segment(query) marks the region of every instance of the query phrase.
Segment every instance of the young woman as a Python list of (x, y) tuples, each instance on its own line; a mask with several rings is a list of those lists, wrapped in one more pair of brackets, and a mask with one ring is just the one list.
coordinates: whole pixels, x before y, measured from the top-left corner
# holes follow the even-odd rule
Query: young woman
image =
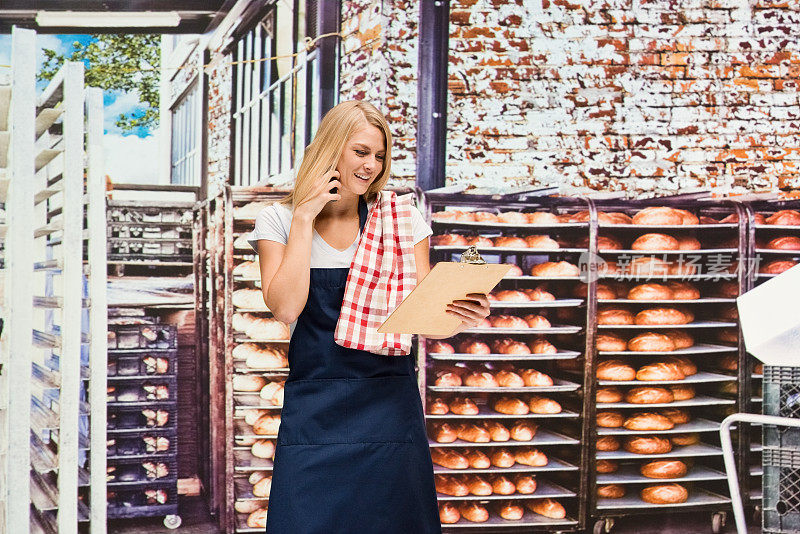
[[(285, 384), (282, 420), (278, 436), (267, 521), (268, 534), (355, 533), (364, 534), (437, 533), (441, 531), (422, 407), (411, 356), (378, 354), (344, 347), (334, 339), (349, 273), (366, 223), (390, 175), (391, 135), (385, 117), (371, 104), (360, 101), (342, 102), (325, 115), (299, 169), (293, 191), (287, 199), (261, 210), (250, 240), (259, 255), (264, 301), (277, 319), (291, 325), (292, 333), (288, 357), (291, 370)], [(428, 239), (432, 232), (418, 211), (411, 207), (411, 228), (417, 281), (422, 279), (430, 270)], [(486, 295), (476, 294), (448, 306), (449, 313), (463, 320), (458, 331), (476, 325), (490, 313)]]

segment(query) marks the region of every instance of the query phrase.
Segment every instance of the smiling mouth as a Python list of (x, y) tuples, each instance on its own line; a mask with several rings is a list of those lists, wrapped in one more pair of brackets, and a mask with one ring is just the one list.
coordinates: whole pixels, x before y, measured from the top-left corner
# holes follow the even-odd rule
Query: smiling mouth
[(371, 178), (370, 176), (358, 174), (359, 173), (353, 173), (354, 175), (355, 176), (361, 180), (365, 181), (369, 181)]

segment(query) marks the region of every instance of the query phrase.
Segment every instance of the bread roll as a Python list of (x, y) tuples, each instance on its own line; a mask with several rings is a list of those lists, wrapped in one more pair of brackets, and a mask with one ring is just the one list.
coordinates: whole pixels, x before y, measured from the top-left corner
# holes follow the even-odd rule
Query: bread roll
[(627, 381), (634, 380), (636, 376), (636, 372), (631, 366), (627, 365), (623, 360), (611, 359), (609, 360), (601, 361), (597, 366), (597, 378), (600, 380)]
[[(245, 363), (246, 367), (253, 369), (279, 369), (288, 367), (289, 362), (285, 351), (269, 347), (262, 348), (258, 346), (258, 349), (249, 353), (246, 357)], [(238, 348), (250, 344), (246, 344), (235, 347)]]
[(659, 479), (667, 479), (680, 478), (686, 475), (688, 469), (686, 464), (679, 460), (658, 460), (643, 464), (640, 468), (640, 472), (644, 477)]
[(696, 365), (687, 357), (683, 356), (669, 356), (662, 359), (666, 363), (673, 364), (677, 365), (683, 374), (688, 377), (697, 374), (698, 369)]
[(533, 439), (538, 429), (538, 425), (528, 421), (517, 421), (510, 430), (511, 439), (515, 441), (529, 441)]
[(528, 404), (531, 413), (538, 414), (552, 414), (561, 413), (562, 409), (561, 405), (554, 400), (547, 398), (535, 395), (530, 397)]
[(490, 438), (492, 442), (504, 442), (509, 441), (511, 437), (509, 429), (499, 422), (490, 420), (488, 421), (483, 421), (478, 425), (482, 425), (489, 433)]
[(759, 273), (770, 274), (779, 274), (785, 272), (793, 267), (799, 263), (797, 261), (789, 260), (773, 260), (759, 267)]
[(516, 493), (516, 488), (514, 484), (509, 479), (502, 475), (498, 475), (493, 477), (491, 481), (491, 487), (493, 494), (502, 495), (510, 495)]
[(258, 260), (254, 261), (245, 261), (237, 265), (232, 272), (233, 276), (249, 279), (260, 279), (260, 266)]
[(580, 275), (580, 269), (575, 265), (565, 261), (561, 261), (557, 262), (547, 262), (535, 265), (531, 269), (531, 275), (534, 276), (561, 277), (571, 277)]
[(479, 475), (471, 475), (466, 477), (464, 481), (468, 486), (470, 494), (478, 496), (486, 496), (491, 495), (493, 491), (492, 486), (489, 482)]
[(523, 272), (521, 268), (517, 265), (512, 263), (505, 263), (504, 265), (508, 266), (509, 269), (504, 278), (523, 276)]
[(596, 444), (596, 451), (614, 451), (618, 450), (621, 446), (620, 442), (616, 437), (612, 436), (602, 436), (597, 439)]
[(554, 295), (543, 287), (541, 286), (535, 288), (523, 288), (522, 290), (526, 295), (530, 301), (545, 302), (555, 301), (556, 299)]
[(613, 333), (598, 333), (595, 339), (595, 342), (597, 350), (603, 352), (615, 352), (626, 351), (628, 342), (625, 339), (618, 335)]
[(616, 472), (619, 468), (618, 461), (601, 459), (596, 461), (596, 472), (599, 474), (607, 474)]
[(692, 236), (684, 236), (686, 235), (677, 237), (678, 245), (677, 250), (701, 250), (702, 246), (699, 240)]
[(457, 431), (453, 426), (448, 423), (434, 423), (432, 426), (432, 438), (438, 443), (452, 443), (458, 438)]
[(780, 210), (766, 218), (765, 222), (770, 225), (786, 225), (793, 226), (800, 225), (800, 212), (793, 210)]
[(675, 345), (676, 350), (688, 348), (694, 346), (695, 342), (694, 338), (687, 332), (683, 330), (671, 330), (662, 330), (661, 333), (669, 337)]
[(634, 324), (634, 315), (630, 310), (612, 307), (600, 307), (597, 312), (597, 325), (629, 325)]
[(483, 211), (477, 211), (473, 212), (472, 211), (475, 221), (478, 222), (494, 223), (499, 222), (498, 215), (494, 213)]
[(492, 239), (495, 247), (502, 248), (527, 248), (527, 243), (523, 238), (512, 236), (500, 236)]
[(443, 354), (451, 354), (455, 353), (454, 347), (450, 344), (445, 342), (439, 341), (435, 341), (429, 340), (427, 344), (426, 349), (428, 353)]
[(631, 276), (639, 277), (652, 276), (663, 276), (669, 274), (670, 264), (663, 260), (654, 257), (646, 256), (641, 257), (636, 257), (630, 261), (627, 271)]
[(563, 506), (553, 499), (545, 498), (547, 499), (538, 499), (525, 501), (528, 508), (535, 513), (551, 519), (562, 519), (566, 517), (566, 512)]
[(556, 354), (558, 350), (552, 343), (545, 339), (541, 338), (542, 339), (536, 339), (529, 343), (529, 347), (532, 354)]
[(522, 224), (527, 224), (528, 220), (527, 214), (517, 211), (508, 211), (499, 213), (497, 217), (499, 222), (503, 223), (519, 225)]
[(681, 401), (688, 400), (696, 396), (696, 392), (694, 386), (684, 385), (672, 385), (668, 386), (673, 395), (675, 401)]
[(271, 488), (272, 476), (263, 478), (253, 485), (252, 490), (253, 495), (257, 497), (269, 497)]
[(501, 302), (528, 302), (530, 299), (524, 292), (516, 290), (500, 290), (489, 294), (489, 300)]
[(690, 414), (687, 410), (676, 408), (667, 408), (660, 410), (661, 415), (666, 417), (676, 425), (688, 423), (692, 418)]
[(473, 469), (487, 469), (491, 467), (491, 463), (490, 459), (486, 454), (479, 450), (474, 448), (465, 450), (464, 455), (469, 463), (469, 467)]
[(656, 362), (641, 367), (636, 374), (636, 379), (642, 381), (661, 381), (684, 380), (686, 376), (677, 365), (664, 362)]
[(265, 509), (266, 501), (262, 500), (247, 500), (243, 501), (235, 501), (234, 506), (235, 512), (242, 514), (250, 514), (264, 507)]
[(632, 224), (633, 222), (631, 217), (624, 213), (620, 212), (608, 212), (606, 214), (609, 224), (619, 225), (620, 224)]
[(267, 512), (267, 508), (259, 508), (248, 515), (246, 522), (248, 527), (251, 528), (266, 529)]
[(618, 411), (596, 411), (596, 423), (598, 427), (609, 428), (618, 428), (622, 426), (624, 421), (624, 417), (622, 413)]
[(467, 239), (463, 235), (457, 234), (444, 234), (438, 235), (431, 236), (430, 241), (431, 245), (436, 246), (467, 246)]
[(523, 369), (520, 374), (526, 387), (548, 387), (554, 385), (552, 378), (546, 374), (545, 374), (533, 369)]
[[(537, 449), (530, 447), (515, 448), (513, 455), (516, 463), (533, 467), (542, 467), (547, 465), (549, 461), (545, 454)], [(494, 461), (493, 457), (493, 465), (497, 465)]]
[(484, 426), (468, 423), (461, 423), (456, 428), (457, 438), (466, 441), (474, 443), (487, 443), (492, 442), (490, 432)]
[(673, 208), (673, 210), (681, 215), (682, 219), (682, 225), (696, 225), (700, 223), (698, 217), (692, 213), (686, 210), (682, 209)]
[(496, 467), (504, 468), (508, 468), (514, 466), (516, 461), (516, 456), (509, 449), (501, 448), (496, 450), (491, 453), (491, 464)]
[(427, 413), (433, 415), (443, 415), (449, 413), (449, 408), (446, 402), (441, 398), (437, 398), (428, 401), (427, 406)]
[(645, 454), (649, 455), (656, 454), (664, 454), (672, 451), (672, 445), (668, 439), (654, 436), (647, 437), (641, 436), (627, 438), (624, 442), (623, 447), (626, 451), (637, 454)]
[(493, 240), (484, 236), (477, 235), (479, 236), (470, 236), (466, 238), (466, 242), (467, 246), (475, 246), (479, 248), (491, 248), (495, 246)]
[(517, 493), (526, 495), (534, 493), (537, 487), (537, 482), (535, 476), (524, 474), (518, 474), (513, 476), (512, 481), (514, 484)]
[(264, 414), (256, 420), (252, 426), (254, 434), (259, 435), (277, 435), (281, 420), (280, 414)]
[(267, 383), (267, 379), (261, 376), (238, 374), (233, 376), (233, 390), (240, 392), (259, 392)]
[(469, 494), (469, 489), (467, 485), (459, 479), (455, 477), (447, 475), (437, 475), (434, 477), (435, 481), (435, 488), (437, 492), (446, 495), (461, 497), (465, 496)]
[(684, 216), (679, 212), (672, 208), (666, 207), (648, 207), (636, 213), (632, 218), (633, 224), (642, 225), (682, 225)]
[(231, 296), (232, 303), (235, 308), (252, 309), (263, 311), (269, 311), (264, 301), (263, 293), (260, 289), (244, 288), (243, 289), (235, 290)]
[(667, 352), (675, 350), (675, 344), (669, 336), (653, 332), (646, 332), (635, 337), (628, 342), (628, 350), (638, 352)]
[(738, 344), (739, 339), (738, 334), (738, 328), (722, 328), (717, 331), (717, 339), (722, 342), (729, 344)]
[(524, 387), (525, 384), (521, 376), (511, 371), (501, 370), (496, 373), (495, 377), (500, 387), (511, 387), (515, 388)]
[(672, 289), (665, 284), (647, 283), (634, 286), (627, 294), (627, 298), (633, 300), (670, 300), (674, 298), (674, 293)]
[(525, 415), (529, 413), (529, 408), (527, 404), (521, 400), (517, 398), (502, 397), (494, 401), (493, 408), (496, 412), (508, 415)]
[(699, 216), (699, 223), (702, 224), (719, 224), (720, 222), (719, 220), (709, 216)]
[(462, 380), (460, 376), (452, 372), (443, 372), (436, 377), (434, 385), (438, 387), (458, 387), (462, 385)]
[(529, 328), (528, 323), (520, 317), (509, 315), (502, 314), (498, 315), (494, 315), (487, 317), (493, 328), (502, 328), (525, 329)]
[(685, 487), (678, 484), (664, 484), (658, 485), (648, 486), (641, 490), (641, 497), (643, 501), (653, 504), (673, 504), (686, 502), (688, 498), (688, 492)]
[(700, 298), (700, 293), (698, 289), (690, 283), (678, 281), (671, 281), (667, 283), (667, 287), (672, 291), (672, 299), (679, 300), (695, 300)]
[(636, 431), (660, 431), (669, 430), (674, 427), (674, 423), (666, 417), (655, 413), (643, 413), (636, 413), (627, 418), (623, 425), (625, 429)]
[(625, 495), (626, 491), (624, 486), (619, 484), (609, 484), (605, 485), (601, 485), (597, 486), (597, 496), (600, 498), (610, 498), (614, 499), (621, 498)]
[(475, 339), (470, 338), (463, 341), (459, 344), (458, 349), (458, 353), (471, 354), (484, 354), (486, 355), (491, 354), (491, 349), (487, 344)]
[(597, 403), (612, 403), (621, 402), (623, 399), (623, 393), (621, 389), (617, 387), (599, 387), (596, 394), (596, 399)]
[(459, 415), (479, 415), (479, 409), (473, 400), (468, 397), (454, 397), (449, 406), (450, 411), (454, 414)]
[(451, 449), (432, 447), (430, 450), (433, 463), (449, 469), (465, 469), (469, 468), (469, 463), (466, 457)]
[(530, 354), (531, 352), (530, 348), (525, 343), (509, 338), (501, 338), (493, 341), (492, 344), (492, 351), (497, 354), (508, 354), (517, 355)]
[(481, 387), (485, 388), (492, 387), (500, 387), (494, 376), (489, 372), (484, 372), (474, 371), (465, 376), (464, 384), (469, 387)]
[(271, 459), (274, 457), (275, 449), (274, 441), (261, 439), (252, 444), (251, 449), (251, 454), (255, 457), (263, 459)]
[(249, 325), (246, 331), (247, 337), (259, 340), (286, 340), (290, 339), (290, 329), (288, 325), (272, 318), (257, 318)]
[(634, 321), (638, 325), (683, 325), (689, 322), (687, 315), (678, 309), (666, 307), (660, 307), (658, 308), (651, 308), (643, 310), (636, 314)]
[(794, 236), (781, 236), (783, 237), (778, 237), (771, 240), (766, 244), (766, 249), (781, 250), (800, 250), (800, 237)]
[(551, 322), (545, 317), (540, 315), (534, 314), (528, 314), (523, 318), (526, 323), (526, 326), (533, 329), (546, 329), (551, 327)]
[(673, 402), (674, 396), (670, 390), (658, 387), (638, 387), (628, 390), (625, 396), (625, 401), (634, 404), (656, 404)]
[(463, 518), (473, 522), (486, 522), (489, 518), (489, 514), (485, 507), (476, 501), (465, 501), (460, 504), (458, 508)]
[(561, 248), (558, 242), (546, 235), (527, 235), (524, 239), (528, 248), (543, 250), (553, 250)]
[(557, 215), (549, 212), (538, 211), (534, 212), (526, 213), (527, 221), (528, 224), (550, 225), (560, 223), (559, 219)]
[(700, 439), (699, 434), (695, 433), (688, 433), (686, 434), (672, 434), (670, 437), (670, 442), (675, 446), (685, 446), (692, 445), (700, 443)]
[(658, 233), (649, 233), (639, 237), (632, 243), (631, 248), (633, 250), (654, 251), (669, 250), (678, 250), (679, 242), (676, 238), (669, 235)]
[(449, 502), (444, 502), (439, 504), (439, 516), (441, 524), (452, 524), (456, 523), (461, 519), (461, 515), (457, 507), (453, 503)]
[(588, 222), (591, 218), (591, 212), (588, 210), (583, 210), (570, 214), (568, 218), (569, 222)]

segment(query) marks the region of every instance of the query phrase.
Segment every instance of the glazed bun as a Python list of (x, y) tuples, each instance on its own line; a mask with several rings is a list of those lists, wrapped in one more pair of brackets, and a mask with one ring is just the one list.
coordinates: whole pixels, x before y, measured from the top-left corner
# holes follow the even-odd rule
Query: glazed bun
[(599, 474), (607, 474), (616, 472), (619, 468), (619, 464), (613, 460), (608, 460), (602, 459), (596, 461), (596, 472)]
[(598, 411), (596, 414), (596, 423), (598, 427), (609, 428), (617, 428), (622, 427), (625, 419), (621, 412), (617, 411)]
[(452, 503), (448, 502), (444, 502), (439, 505), (439, 516), (441, 524), (452, 524), (457, 523), (461, 519), (461, 515), (457, 507)]
[(630, 263), (628, 267), (628, 273), (633, 276), (661, 276), (669, 274), (670, 263), (657, 258), (648, 256), (634, 258)]
[(687, 332), (682, 330), (674, 330), (670, 329), (661, 331), (662, 334), (666, 335), (674, 342), (676, 350), (688, 348), (694, 346), (695, 342), (694, 338)]
[(634, 315), (630, 310), (612, 307), (600, 307), (597, 312), (597, 324), (602, 325), (630, 325), (634, 324)]
[(523, 238), (512, 236), (501, 236), (493, 238), (492, 240), (495, 247), (506, 248), (527, 248), (527, 243)]
[(492, 315), (487, 318), (491, 324), (491, 327), (496, 328), (519, 329), (525, 329), (529, 328), (528, 323), (520, 317), (509, 315), (502, 314), (498, 315)]
[(542, 225), (548, 225), (557, 224), (560, 222), (558, 217), (555, 213), (547, 212), (540, 211), (538, 212), (533, 212), (525, 214), (527, 219), (527, 224)]
[(623, 447), (626, 451), (637, 454), (664, 454), (672, 451), (672, 445), (668, 439), (654, 436), (643, 437), (632, 437), (625, 440)]
[(621, 389), (617, 387), (601, 387), (597, 389), (596, 396), (596, 403), (612, 403), (621, 402), (624, 397), (623, 393)]
[(635, 337), (628, 342), (628, 350), (638, 352), (667, 352), (675, 350), (675, 343), (671, 338), (663, 334), (652, 332), (646, 332)]
[(528, 219), (527, 214), (520, 212), (512, 211), (507, 212), (502, 212), (498, 214), (497, 218), (499, 222), (503, 223), (519, 225), (528, 223)]
[(662, 307), (658, 308), (652, 308), (643, 310), (636, 314), (634, 321), (636, 325), (681, 325), (686, 324), (692, 320), (683, 312), (677, 309), (668, 307)]
[(771, 240), (767, 243), (765, 248), (769, 249), (778, 250), (800, 250), (800, 237), (794, 236), (785, 236), (781, 237), (778, 237)]
[(431, 400), (427, 404), (427, 413), (433, 415), (443, 415), (449, 413), (449, 408), (446, 402), (441, 398), (436, 398)]
[(559, 351), (554, 345), (545, 339), (537, 339), (529, 343), (529, 348), (533, 354), (555, 354)]
[(490, 301), (505, 302), (513, 302), (518, 303), (531, 301), (526, 292), (515, 290), (502, 290), (500, 291), (493, 292), (488, 295)]
[(658, 460), (643, 464), (640, 468), (640, 473), (645, 477), (657, 479), (669, 479), (680, 478), (686, 475), (688, 468), (686, 464), (679, 460)]
[(773, 260), (764, 265), (759, 268), (759, 273), (768, 274), (779, 274), (784, 272), (790, 269), (798, 264), (798, 261), (788, 260)]
[(499, 448), (492, 452), (490, 459), (493, 466), (503, 468), (508, 468), (513, 466), (516, 462), (515, 454), (508, 449), (504, 448)]
[(491, 349), (487, 344), (477, 340), (473, 339), (466, 339), (459, 344), (458, 349), (458, 353), (471, 354), (482, 354), (486, 355), (491, 354)]
[(652, 283), (646, 283), (637, 285), (631, 288), (627, 295), (627, 298), (633, 300), (669, 300), (674, 299), (674, 292), (667, 285)]
[(529, 288), (521, 289), (527, 296), (529, 301), (555, 301), (556, 297), (551, 293), (546, 290), (542, 287), (538, 287), (533, 289)]
[(683, 373), (678, 365), (662, 362), (656, 362), (641, 367), (636, 374), (636, 379), (642, 381), (666, 381), (683, 380), (687, 376)]
[(448, 406), (451, 412), (457, 415), (479, 415), (479, 409), (473, 400), (468, 397), (454, 397)]
[(632, 219), (633, 224), (642, 225), (683, 225), (683, 215), (675, 209), (667, 207), (648, 207), (636, 213)]
[(428, 353), (445, 354), (454, 354), (456, 349), (450, 344), (445, 342), (439, 341), (431, 341), (429, 340), (427, 344), (426, 349)]
[(525, 343), (508, 338), (501, 338), (493, 341), (492, 344), (492, 351), (497, 354), (520, 355), (530, 354), (531, 350)]
[(543, 250), (553, 250), (561, 248), (558, 242), (546, 235), (529, 235), (524, 238), (528, 248)]
[(533, 369), (525, 369), (520, 372), (521, 378), (522, 378), (526, 387), (551, 387), (554, 383), (551, 377), (546, 374)]
[(674, 395), (670, 390), (658, 387), (638, 387), (628, 390), (625, 396), (625, 401), (632, 404), (657, 404), (674, 402)]
[(679, 246), (679, 242), (676, 238), (669, 235), (658, 233), (648, 233), (639, 237), (632, 243), (631, 248), (633, 250), (651, 251), (672, 250), (677, 250)]
[(597, 439), (596, 444), (596, 451), (602, 451), (607, 452), (619, 450), (621, 446), (620, 442), (616, 437), (612, 436), (602, 436)]
[(636, 379), (636, 372), (633, 367), (629, 366), (622, 360), (611, 359), (600, 362), (597, 366), (597, 370), (596, 371), (598, 380), (630, 381)]
[(678, 484), (665, 484), (661, 485), (648, 486), (641, 490), (640, 496), (643, 501), (653, 504), (673, 504), (686, 502), (688, 498), (688, 492), (685, 487)]
[(598, 351), (609, 352), (618, 352), (627, 350), (628, 342), (623, 338), (616, 334), (608, 333), (598, 333), (595, 339), (596, 347)]
[(677, 250), (699, 250), (703, 247), (700, 242), (697, 238), (690, 236), (679, 236), (677, 239), (678, 245)]
[(696, 396), (696, 391), (693, 386), (685, 385), (672, 385), (668, 387), (672, 393), (675, 401), (682, 401), (691, 399)]
[(538, 414), (555, 414), (563, 412), (560, 404), (554, 400), (547, 398), (534, 395), (528, 401), (528, 405), (531, 413)]
[(597, 494), (598, 498), (608, 498), (615, 499), (624, 497), (626, 493), (625, 486), (618, 484), (609, 484), (605, 485), (597, 485)]
[(496, 412), (508, 415), (526, 415), (530, 412), (528, 405), (523, 401), (517, 398), (502, 397), (494, 401), (493, 408)]
[(494, 213), (483, 211), (477, 211), (473, 212), (473, 216), (476, 222), (493, 223), (499, 222), (498, 216)]
[(635, 413), (626, 419), (623, 424), (624, 428), (634, 431), (663, 431), (672, 429), (675, 424), (668, 418), (662, 415), (655, 413)]
[(546, 329), (552, 326), (550, 322), (546, 317), (540, 315), (532, 314), (528, 314), (523, 319), (525, 322), (527, 327), (534, 329)]
[(667, 283), (667, 287), (672, 291), (672, 299), (677, 300), (695, 300), (700, 298), (700, 292), (696, 287), (689, 283), (677, 281), (671, 281)]
[(800, 225), (800, 212), (793, 210), (780, 210), (766, 218), (766, 223), (770, 225), (786, 225), (795, 226)]
[(437, 246), (468, 246), (467, 238), (462, 235), (458, 234), (443, 234), (441, 235), (435, 235), (431, 237), (430, 241), (432, 245)]
[(561, 277), (571, 277), (580, 275), (580, 269), (575, 265), (565, 261), (561, 261), (557, 262), (547, 262), (535, 265), (531, 269), (531, 275), (534, 276)]

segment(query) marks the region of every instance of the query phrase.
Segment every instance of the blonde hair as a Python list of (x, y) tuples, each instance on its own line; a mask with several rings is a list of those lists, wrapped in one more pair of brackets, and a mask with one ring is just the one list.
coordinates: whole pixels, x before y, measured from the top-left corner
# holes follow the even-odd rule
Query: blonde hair
[(383, 132), (385, 143), (385, 155), (381, 172), (370, 185), (364, 195), (367, 201), (372, 201), (386, 184), (390, 175), (392, 137), (385, 116), (373, 105), (364, 101), (351, 100), (340, 103), (327, 112), (321, 121), (315, 137), (305, 150), (303, 159), (299, 167), (292, 192), (280, 202), (295, 206), (305, 199), (328, 171), (334, 168), (341, 156), (348, 141), (355, 131), (366, 123), (375, 127)]

